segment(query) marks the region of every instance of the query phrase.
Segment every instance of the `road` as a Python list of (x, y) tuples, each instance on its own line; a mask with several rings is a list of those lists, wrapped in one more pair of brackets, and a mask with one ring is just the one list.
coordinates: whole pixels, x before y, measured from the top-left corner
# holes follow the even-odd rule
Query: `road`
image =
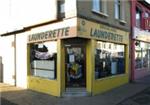
[[(145, 90), (141, 92), (136, 94), (136, 95), (129, 97), (123, 101), (116, 105), (150, 105), (150, 88), (149, 88), (145, 89)], [(16, 104), (11, 102), (3, 98), (1, 98), (1, 105), (18, 105)]]
[(150, 105), (150, 88), (147, 89), (133, 96), (128, 98), (129, 99), (126, 99), (117, 105)]
[(15, 104), (3, 98), (2, 99), (1, 97), (0, 102), (1, 100), (0, 105), (18, 105), (16, 104)]

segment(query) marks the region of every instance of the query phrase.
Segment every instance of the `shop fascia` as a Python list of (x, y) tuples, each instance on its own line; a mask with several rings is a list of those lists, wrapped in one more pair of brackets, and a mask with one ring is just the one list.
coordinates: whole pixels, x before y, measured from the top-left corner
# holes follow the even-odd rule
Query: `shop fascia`
[(33, 42), (42, 41), (51, 40), (59, 38), (62, 38), (77, 37), (94, 38), (106, 41), (118, 42), (121, 43), (128, 43), (128, 32), (123, 31), (113, 28), (109, 27), (105, 25), (99, 24), (83, 19), (78, 18), (78, 25), (73, 27), (69, 26), (61, 28), (53, 29), (48, 31), (36, 33), (30, 34), (28, 37), (28, 41), (29, 43)]
[(139, 40), (143, 41), (150, 42), (150, 32), (143, 30), (140, 29), (136, 27), (134, 27), (133, 30), (133, 39)]
[(110, 32), (100, 30), (100, 29), (91, 28), (91, 34), (90, 32), (91, 37), (101, 38), (102, 39), (112, 41), (118, 42), (122, 42), (123, 40), (123, 36), (121, 35)]
[(114, 42), (127, 44), (129, 39), (128, 32), (114, 28), (101, 24), (98, 24), (94, 22), (83, 19), (78, 19), (78, 35), (82, 36), (83, 37), (91, 38), (100, 40)]
[(65, 37), (69, 36), (70, 27), (63, 27), (65, 28), (60, 28), (52, 30), (47, 31), (45, 32), (41, 32), (29, 35), (28, 38), (28, 42), (33, 42), (47, 40), (54, 39), (58, 38)]

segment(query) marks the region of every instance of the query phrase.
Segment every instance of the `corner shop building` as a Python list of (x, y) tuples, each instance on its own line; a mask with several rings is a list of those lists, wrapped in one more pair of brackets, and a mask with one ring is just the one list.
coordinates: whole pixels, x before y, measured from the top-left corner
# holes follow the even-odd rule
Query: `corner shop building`
[[(8, 36), (3, 35), (1, 38), (1, 43), (3, 43), (3, 48), (5, 48), (2, 54), (3, 63), (4, 67), (4, 82), (12, 84), (16, 83), (16, 86), (23, 87), (56, 96), (62, 96), (68, 89), (72, 89), (79, 88), (79, 90), (85, 90), (88, 94), (93, 95), (104, 92), (108, 90), (116, 87), (126, 83), (129, 81), (129, 54), (128, 50), (129, 46), (129, 33), (125, 31), (108, 26), (88, 20), (80, 18), (71, 18), (66, 20), (55, 23), (34, 28), (25, 31), (17, 34), (12, 34)], [(14, 71), (12, 68), (15, 68), (15, 73)], [(10, 52), (7, 55), (6, 52)]]

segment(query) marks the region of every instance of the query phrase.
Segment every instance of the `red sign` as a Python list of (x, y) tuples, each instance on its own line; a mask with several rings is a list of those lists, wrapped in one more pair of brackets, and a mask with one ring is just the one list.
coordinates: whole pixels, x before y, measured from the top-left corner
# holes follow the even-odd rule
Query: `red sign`
[(150, 17), (144, 19), (145, 26), (145, 30), (150, 30)]

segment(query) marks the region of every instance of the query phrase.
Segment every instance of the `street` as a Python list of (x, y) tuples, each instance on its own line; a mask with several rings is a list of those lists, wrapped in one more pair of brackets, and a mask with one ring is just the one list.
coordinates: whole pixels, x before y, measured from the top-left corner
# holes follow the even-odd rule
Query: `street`
[(16, 104), (15, 104), (3, 98), (0, 99), (1, 101), (1, 105), (18, 105)]
[(145, 90), (131, 97), (130, 97), (127, 99), (118, 104), (119, 105), (150, 105), (150, 88), (149, 88)]
[(145, 78), (135, 83), (129, 83), (127, 84), (111, 90), (107, 92), (95, 96), (81, 97), (56, 97), (45, 94), (44, 94), (30, 90), (23, 89), (13, 86), (12, 86), (6, 84), (0, 83), (0, 91), (1, 105), (150, 105), (150, 87), (149, 83), (150, 77)]
[[(148, 88), (139, 93), (133, 96), (129, 97), (123, 101), (116, 105), (150, 105), (150, 88)], [(2, 98), (1, 99), (1, 105), (19, 105), (14, 103), (13, 103), (6, 99)]]

